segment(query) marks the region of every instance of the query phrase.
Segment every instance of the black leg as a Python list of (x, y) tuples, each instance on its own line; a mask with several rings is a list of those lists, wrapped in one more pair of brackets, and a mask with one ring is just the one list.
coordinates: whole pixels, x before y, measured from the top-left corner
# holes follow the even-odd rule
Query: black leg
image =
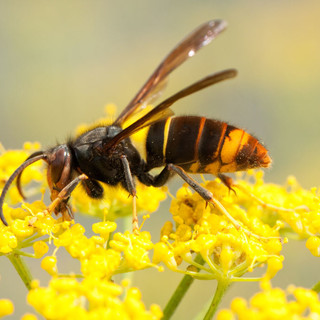
[(133, 197), (136, 196), (136, 191), (135, 182), (132, 175), (130, 168), (129, 163), (126, 157), (127, 156), (122, 155), (121, 158), (122, 163), (124, 171), (125, 177), (125, 183), (123, 183), (123, 187), (129, 192), (129, 194), (133, 196)]
[(172, 164), (167, 164), (168, 170), (172, 171), (176, 173), (187, 183), (206, 201), (218, 207), (220, 211), (224, 214), (235, 227), (238, 231), (240, 229), (240, 225), (228, 212), (218, 200), (214, 198), (212, 193), (208, 190), (203, 187), (197, 182), (193, 179), (180, 167)]
[(168, 170), (172, 171), (176, 173), (187, 183), (205, 200), (210, 202), (212, 200), (213, 196), (213, 194), (208, 190), (203, 187), (197, 182), (193, 179), (180, 167), (172, 164), (168, 164)]
[(129, 163), (125, 155), (121, 155), (121, 159), (124, 171), (125, 179), (125, 183), (122, 183), (123, 186), (129, 193), (133, 198), (133, 213), (132, 222), (133, 232), (137, 232), (139, 229), (137, 213), (136, 206), (136, 191), (135, 182), (134, 180), (131, 172)]
[(148, 186), (160, 187), (164, 185), (169, 179), (173, 174), (173, 172), (168, 169), (168, 165), (166, 165), (166, 166), (157, 176), (153, 176), (150, 174), (146, 172), (137, 177), (142, 183)]
[(211, 192), (204, 188), (187, 174), (181, 167), (171, 164), (167, 164), (165, 168), (161, 171), (159, 175), (155, 176), (150, 175), (149, 173), (145, 173), (139, 176), (138, 177), (141, 182), (147, 185), (150, 185), (155, 187), (159, 187), (165, 184), (171, 176), (175, 173), (177, 174), (184, 180), (197, 192), (207, 201), (211, 200), (213, 196)]
[(92, 198), (97, 199), (101, 199), (103, 196), (104, 189), (98, 181), (92, 179), (82, 180), (82, 185), (84, 188), (87, 194)]
[[(208, 202), (214, 205), (219, 209), (221, 213), (225, 215), (228, 220), (232, 223), (238, 231), (241, 227), (238, 221), (232, 217), (229, 213), (219, 201), (213, 197), (213, 195), (210, 191), (203, 187), (197, 182), (193, 179), (180, 167), (176, 165), (172, 164), (167, 164), (165, 168), (161, 172), (158, 176), (153, 177), (149, 173), (145, 173), (138, 177), (141, 182), (147, 185), (158, 186), (162, 186), (168, 179), (172, 174), (176, 173), (207, 202)], [(234, 191), (232, 187), (234, 185), (232, 179), (227, 176), (220, 174), (219, 177), (222, 181), (230, 190)], [(260, 236), (256, 235), (245, 229), (242, 230), (249, 236), (252, 236), (260, 239)]]

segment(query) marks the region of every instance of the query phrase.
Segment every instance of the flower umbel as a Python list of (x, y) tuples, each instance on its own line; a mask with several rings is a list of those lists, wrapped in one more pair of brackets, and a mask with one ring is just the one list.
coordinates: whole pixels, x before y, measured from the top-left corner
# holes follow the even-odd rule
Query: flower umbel
[[(243, 200), (246, 196), (239, 192), (235, 194), (231, 192), (217, 180), (204, 183), (204, 187), (210, 191), (220, 200), (224, 207), (235, 219), (241, 223), (239, 231), (218, 208), (208, 204), (196, 193), (192, 193), (187, 185), (181, 188), (172, 202), (170, 211), (172, 212), (175, 223), (175, 228), (171, 222), (166, 223), (162, 230), (162, 242), (155, 246), (154, 263), (162, 261), (172, 269), (200, 279), (228, 279), (228, 281), (244, 281), (243, 274), (251, 272), (254, 268), (270, 261), (278, 261), (280, 267), (282, 258), (280, 254), (282, 247), (278, 225), (270, 226), (264, 223), (253, 214), (249, 214), (248, 210), (254, 210), (252, 201), (245, 204)], [(200, 266), (193, 261), (193, 253), (199, 253), (208, 265)], [(194, 267), (183, 270), (178, 268), (183, 260)], [(268, 270), (268, 277), (276, 275), (272, 267), (272, 272)]]
[(320, 319), (320, 303), (318, 295), (315, 291), (301, 287), (289, 286), (286, 291), (279, 288), (272, 288), (269, 286), (252, 297), (249, 302), (242, 298), (238, 297), (231, 302), (230, 309), (221, 310), (217, 316), (217, 320), (253, 319), (257, 320), (268, 319), (280, 320), (281, 319)]
[[(47, 319), (54, 319), (58, 320), (71, 319), (148, 319), (152, 320), (161, 319), (162, 313), (158, 306), (152, 305), (148, 311), (141, 300), (141, 294), (138, 288), (131, 288), (127, 289), (106, 279), (97, 279), (89, 277), (79, 281), (73, 278), (53, 278), (50, 282), (48, 287), (41, 287), (35, 282), (27, 298), (29, 303), (34, 307), (36, 311)], [(120, 296), (125, 291), (126, 292), (124, 300)]]

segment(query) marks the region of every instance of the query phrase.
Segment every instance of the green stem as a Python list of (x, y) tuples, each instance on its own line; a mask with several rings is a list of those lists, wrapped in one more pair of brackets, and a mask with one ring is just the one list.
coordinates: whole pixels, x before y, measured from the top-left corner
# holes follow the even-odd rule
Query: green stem
[[(181, 281), (173, 294), (167, 304), (164, 310), (164, 314), (162, 320), (166, 320), (170, 319), (173, 314), (182, 300), (187, 291), (195, 279), (189, 275), (185, 275)], [(195, 259), (195, 262), (201, 265), (203, 265), (205, 262), (202, 258), (200, 254), (198, 254)]]
[(17, 255), (33, 258), (35, 258), (35, 254), (28, 253), (21, 251), (23, 250), (15, 249), (15, 254)]
[(15, 253), (12, 253), (8, 255), (7, 256), (15, 268), (26, 287), (29, 291), (31, 288), (31, 286), (32, 276), (29, 269), (27, 265), (23, 259), (19, 254)]
[(215, 314), (223, 296), (228, 288), (230, 284), (230, 281), (225, 279), (219, 279), (215, 294), (213, 298), (209, 308), (204, 318), (202, 319), (207, 320), (211, 320)]
[(312, 288), (312, 290), (316, 291), (318, 294), (320, 291), (320, 282), (316, 283)]
[[(21, 245), (19, 247), (21, 248), (32, 247), (33, 245), (36, 241), (33, 241), (39, 239), (41, 237), (43, 237), (38, 235), (28, 239), (27, 241), (23, 241)], [(44, 242), (49, 242), (49, 238), (45, 238), (45, 239), (40, 240)]]

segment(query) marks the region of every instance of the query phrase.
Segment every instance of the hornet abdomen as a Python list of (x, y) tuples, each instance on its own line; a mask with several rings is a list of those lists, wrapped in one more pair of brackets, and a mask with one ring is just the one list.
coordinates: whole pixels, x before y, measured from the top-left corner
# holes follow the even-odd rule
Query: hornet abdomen
[(195, 173), (210, 173), (216, 175), (220, 173), (240, 171), (252, 168), (267, 167), (271, 164), (271, 160), (265, 147), (254, 137), (243, 130), (220, 121), (196, 116), (182, 116), (180, 117), (172, 117), (162, 120), (151, 125), (148, 131), (146, 139), (146, 161), (148, 170), (157, 167), (163, 166), (170, 163), (178, 165), (188, 172)]

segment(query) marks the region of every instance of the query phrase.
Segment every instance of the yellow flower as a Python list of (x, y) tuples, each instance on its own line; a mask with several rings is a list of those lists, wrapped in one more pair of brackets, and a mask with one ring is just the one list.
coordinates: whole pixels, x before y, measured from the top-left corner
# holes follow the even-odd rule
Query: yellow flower
[(152, 266), (149, 256), (149, 251), (153, 248), (153, 244), (151, 240), (151, 236), (149, 232), (141, 232), (137, 234), (127, 231), (124, 233), (118, 233), (114, 234), (113, 239), (109, 243), (110, 247), (115, 250), (123, 254), (123, 258), (121, 266), (128, 269), (137, 270)]
[(278, 224), (279, 232), (290, 238), (290, 237), (303, 239), (311, 237), (311, 239), (307, 246), (311, 253), (317, 256), (316, 237), (320, 235), (320, 190), (316, 188), (311, 188), (310, 190), (306, 190), (301, 187), (293, 176), (289, 177), (284, 186), (263, 183), (262, 175), (256, 178), (255, 183), (250, 183), (249, 179), (244, 179), (237, 182), (244, 202), (250, 201), (253, 205), (250, 210), (250, 214), (256, 215), (256, 217), (272, 226), (276, 227), (276, 222), (281, 222)]
[(272, 319), (276, 320), (287, 319), (320, 319), (320, 303), (318, 295), (315, 291), (308, 289), (291, 286), (286, 290), (283, 290), (279, 288), (273, 288), (269, 287), (253, 296), (248, 302), (242, 298), (235, 298), (231, 303), (230, 310), (221, 310), (217, 316), (217, 320), (241, 319), (256, 320)]
[(48, 319), (64, 320), (65, 319), (94, 319), (98, 318), (105, 319), (148, 319), (152, 320), (161, 319), (162, 315), (161, 309), (157, 306), (153, 304), (148, 311), (141, 300), (141, 292), (136, 288), (131, 288), (127, 289), (127, 293), (123, 301), (120, 297), (125, 288), (106, 279), (98, 279), (89, 277), (79, 282), (73, 278), (55, 278), (51, 280), (48, 287), (44, 287), (34, 286), (28, 294), (27, 299), (30, 304), (44, 317)]
[(86, 277), (101, 279), (105, 278), (109, 280), (114, 273), (115, 273), (119, 266), (121, 261), (121, 257), (120, 253), (114, 250), (110, 249), (96, 248), (97, 249), (85, 258), (80, 259), (81, 263), (81, 268), (82, 274)]
[(10, 252), (15, 248), (17, 247), (18, 243), (18, 241), (14, 234), (11, 232), (6, 228), (2, 228), (1, 230), (0, 228), (0, 253), (1, 253), (5, 254)]
[(57, 258), (54, 256), (47, 256), (42, 260), (41, 265), (42, 269), (43, 269), (49, 273), (49, 274), (53, 276), (57, 275), (58, 272), (57, 267)]
[(3, 317), (12, 314), (14, 311), (14, 306), (12, 302), (10, 300), (6, 299), (0, 299), (0, 317)]
[(24, 315), (23, 315), (21, 319), (22, 320), (36, 320), (38, 319), (35, 315), (28, 313)]
[(33, 243), (33, 248), (35, 253), (35, 257), (37, 258), (41, 258), (42, 256), (48, 252), (49, 248), (47, 244), (43, 241), (37, 241)]
[[(260, 204), (251, 198), (249, 203), (247, 195), (240, 192), (236, 194), (232, 193), (218, 180), (205, 182), (203, 186), (214, 194), (226, 211), (242, 225), (239, 229), (224, 213), (218, 206), (207, 205), (203, 199), (196, 193), (192, 193), (185, 184), (177, 193), (176, 199), (173, 199), (170, 210), (177, 227), (167, 222), (161, 231), (162, 241), (155, 245), (155, 251), (153, 261), (155, 263), (163, 262), (171, 269), (191, 275), (196, 278), (207, 279), (228, 279), (228, 281), (238, 281), (244, 274), (265, 263), (269, 265), (265, 279), (273, 277), (282, 266), (280, 253), (282, 249), (282, 244), (277, 227), (271, 226), (264, 223), (253, 214), (254, 208), (258, 208)], [(201, 255), (207, 266), (202, 266), (194, 262), (193, 252)], [(177, 267), (183, 260), (195, 268), (181, 269)]]
[[(82, 274), (86, 277), (101, 279), (105, 278), (108, 279), (113, 275), (117, 273), (141, 269), (153, 266), (149, 258), (149, 251), (154, 247), (149, 232), (142, 232), (134, 234), (127, 231), (123, 234), (118, 232), (114, 234), (112, 239), (109, 239), (109, 234), (116, 229), (116, 224), (113, 222), (101, 222), (93, 224), (93, 231), (101, 233), (101, 236), (93, 236), (89, 238), (84, 235), (85, 230), (80, 224), (76, 224), (56, 236), (53, 243), (58, 247), (64, 247), (72, 257), (80, 261)], [(110, 248), (105, 248), (107, 241)]]
[(164, 262), (168, 268), (173, 270), (177, 270), (177, 263), (175, 259), (173, 251), (169, 249), (169, 248), (165, 243), (161, 242), (154, 244), (154, 246), (153, 263), (157, 264), (161, 262)]
[[(114, 187), (103, 184), (105, 197), (101, 200), (95, 200), (90, 198), (79, 185), (72, 193), (71, 201), (72, 205), (80, 212), (84, 214), (98, 217), (102, 219), (106, 218), (107, 219), (113, 221), (119, 218), (132, 215), (133, 207), (133, 202), (127, 191), (119, 187)], [(161, 201), (165, 200), (166, 196), (166, 188), (162, 188), (148, 187), (137, 181), (136, 191), (137, 189), (137, 199), (136, 201), (138, 214), (151, 213), (157, 210)]]
[(320, 238), (316, 236), (312, 236), (309, 238), (308, 239), (306, 243), (306, 246), (314, 256), (319, 257), (320, 255)]
[(99, 222), (92, 225), (92, 228), (93, 232), (98, 233), (99, 233), (104, 240), (108, 240), (110, 233), (111, 233), (116, 230), (116, 228), (117, 226), (115, 222), (105, 221), (103, 222)]

